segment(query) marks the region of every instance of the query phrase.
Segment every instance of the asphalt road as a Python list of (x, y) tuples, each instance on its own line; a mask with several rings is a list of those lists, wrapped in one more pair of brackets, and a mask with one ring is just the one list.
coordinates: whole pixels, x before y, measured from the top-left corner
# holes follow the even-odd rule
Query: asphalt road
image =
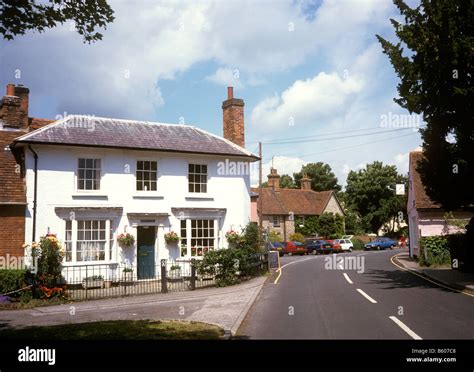
[[(321, 255), (315, 256), (283, 257), (281, 261), (282, 268), (280, 278), (276, 273), (265, 285), (239, 330), (239, 335), (255, 339), (474, 339), (474, 297), (439, 287), (409, 272), (401, 270), (391, 263), (390, 258), (402, 250), (359, 252), (338, 254), (336, 258), (353, 257), (360, 265), (355, 261), (344, 263), (335, 267), (327, 267), (326, 260), (334, 257)], [(359, 269), (364, 268), (364, 273), (358, 273), (354, 266)]]

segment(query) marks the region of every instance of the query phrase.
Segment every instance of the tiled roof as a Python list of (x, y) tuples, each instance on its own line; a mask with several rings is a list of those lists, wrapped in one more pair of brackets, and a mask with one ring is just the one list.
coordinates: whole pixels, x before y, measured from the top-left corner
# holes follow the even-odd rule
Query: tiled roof
[(415, 207), (418, 209), (439, 209), (442, 207), (438, 204), (433, 202), (427, 195), (424, 187), (422, 183), (420, 175), (416, 169), (418, 163), (423, 157), (423, 153), (420, 151), (411, 151), (409, 159), (409, 166), (410, 178), (413, 185), (409, 185), (413, 188), (415, 203)]
[(167, 124), (150, 122), (71, 115), (17, 139), (15, 143), (28, 143), (99, 147), (104, 147), (177, 152), (211, 154), (247, 157), (256, 160), (258, 156), (228, 140), (192, 126), (187, 125)]
[[(333, 190), (328, 191), (316, 192), (311, 190), (291, 189), (279, 189), (275, 190), (269, 187), (262, 188), (262, 203), (263, 215), (279, 215), (288, 214), (292, 212), (296, 215), (319, 215), (323, 213), (330, 199), (333, 194)], [(258, 193), (259, 188), (252, 188), (251, 191)]]

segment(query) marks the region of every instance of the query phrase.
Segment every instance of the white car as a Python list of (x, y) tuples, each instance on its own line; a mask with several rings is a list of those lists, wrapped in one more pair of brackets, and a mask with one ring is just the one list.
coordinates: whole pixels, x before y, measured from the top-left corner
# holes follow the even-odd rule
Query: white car
[(351, 240), (349, 239), (336, 239), (332, 241), (335, 243), (339, 243), (341, 246), (342, 251), (346, 251), (351, 252), (353, 248), (353, 244)]

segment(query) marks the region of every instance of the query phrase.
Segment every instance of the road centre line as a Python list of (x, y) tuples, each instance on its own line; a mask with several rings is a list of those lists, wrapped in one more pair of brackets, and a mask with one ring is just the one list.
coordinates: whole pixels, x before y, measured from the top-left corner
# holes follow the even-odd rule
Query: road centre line
[(346, 273), (343, 273), (343, 275), (347, 281), (351, 284), (353, 284), (353, 283), (349, 277)]
[(422, 340), (422, 338), (414, 332), (407, 326), (404, 323), (394, 316), (389, 316), (389, 318), (393, 321), (403, 330), (414, 339), (417, 340)]
[(362, 290), (361, 289), (357, 289), (358, 292), (368, 300), (372, 303), (377, 303), (377, 301), (375, 300), (367, 294)]

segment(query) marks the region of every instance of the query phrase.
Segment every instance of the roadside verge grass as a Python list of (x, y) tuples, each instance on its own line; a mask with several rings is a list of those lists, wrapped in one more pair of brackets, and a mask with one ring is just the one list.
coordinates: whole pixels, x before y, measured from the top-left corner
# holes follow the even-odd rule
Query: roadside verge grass
[(219, 339), (224, 333), (222, 329), (217, 326), (198, 322), (174, 321), (125, 320), (117, 320), (115, 321), (104, 321), (85, 323), (66, 324), (49, 326), (28, 327), (22, 328), (10, 328), (0, 325), (0, 332), (2, 339), (54, 340), (164, 340), (207, 339)]

